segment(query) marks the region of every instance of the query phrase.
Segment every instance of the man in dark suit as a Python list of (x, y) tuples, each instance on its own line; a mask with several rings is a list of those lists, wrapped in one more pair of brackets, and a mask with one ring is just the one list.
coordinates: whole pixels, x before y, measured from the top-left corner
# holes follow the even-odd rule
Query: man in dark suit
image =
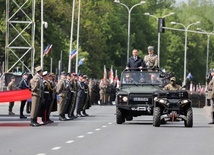
[(141, 70), (146, 66), (143, 59), (138, 56), (138, 50), (136, 49), (135, 48), (132, 52), (132, 54), (133, 56), (129, 58), (128, 63), (127, 61), (126, 69), (129, 70), (129, 69), (132, 70)]

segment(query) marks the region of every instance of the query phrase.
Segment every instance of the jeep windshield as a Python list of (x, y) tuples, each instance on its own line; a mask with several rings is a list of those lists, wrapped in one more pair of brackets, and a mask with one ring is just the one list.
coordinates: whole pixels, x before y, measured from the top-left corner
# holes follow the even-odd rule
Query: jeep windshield
[(121, 84), (124, 85), (145, 85), (143, 84), (148, 85), (161, 85), (163, 84), (162, 79), (161, 77), (160, 79), (159, 72), (151, 71), (152, 72), (144, 71), (124, 71), (121, 76)]

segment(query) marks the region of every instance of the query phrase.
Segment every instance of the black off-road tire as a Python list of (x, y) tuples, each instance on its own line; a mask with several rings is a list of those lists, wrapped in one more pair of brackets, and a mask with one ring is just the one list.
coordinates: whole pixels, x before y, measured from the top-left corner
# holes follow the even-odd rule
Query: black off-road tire
[(187, 113), (186, 114), (187, 120), (184, 120), (184, 123), (185, 127), (193, 127), (193, 112), (191, 107), (187, 109)]
[(125, 122), (125, 119), (122, 113), (121, 109), (117, 108), (116, 111), (116, 122), (117, 124), (121, 124)]
[(161, 121), (161, 111), (160, 107), (155, 107), (153, 113), (153, 126), (158, 127), (160, 127)]

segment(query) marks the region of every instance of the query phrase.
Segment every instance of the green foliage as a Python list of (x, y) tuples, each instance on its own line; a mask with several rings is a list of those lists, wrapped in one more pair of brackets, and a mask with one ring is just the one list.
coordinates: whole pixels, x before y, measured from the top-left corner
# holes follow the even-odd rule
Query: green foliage
[[(81, 0), (81, 7), (80, 33), (79, 40), (79, 58), (85, 57), (83, 65), (79, 66), (80, 72), (86, 74), (92, 78), (102, 78), (103, 74), (103, 66), (106, 65), (108, 71), (113, 64), (114, 70), (118, 70), (118, 76), (125, 67), (127, 52), (127, 43), (128, 13), (127, 9), (123, 6), (114, 2), (114, 0)], [(180, 5), (175, 4), (175, 0), (146, 0), (146, 4), (143, 4), (134, 8), (131, 13), (130, 36), (130, 55), (133, 48), (139, 49), (141, 58), (147, 54), (147, 47), (151, 45), (155, 46), (155, 51), (157, 54), (158, 40), (158, 33), (157, 31), (158, 23), (156, 19), (150, 16), (145, 16), (144, 13), (147, 12), (159, 18), (164, 16), (172, 12), (176, 14), (165, 18), (166, 27), (183, 28), (179, 26), (171, 25), (170, 22), (173, 21), (187, 25), (197, 21), (201, 21), (200, 25), (190, 27), (190, 30), (194, 30), (198, 27), (209, 32), (213, 31), (214, 23), (213, 12), (214, 2), (211, 0), (189, 0), (188, 4), (183, 3)], [(67, 71), (70, 43), (70, 35), (72, 11), (72, 5), (73, 1), (67, 0), (44, 0), (44, 21), (48, 22), (48, 28), (44, 30), (44, 48), (49, 44), (53, 44), (51, 52), (44, 57), (44, 70), (50, 70), (50, 58), (53, 58), (53, 71), (58, 67), (58, 63), (62, 50), (63, 70)], [(166, 30), (166, 32), (161, 34), (160, 51), (160, 67), (165, 69), (170, 72), (174, 72), (180, 84), (183, 79), (184, 59), (184, 32), (180, 31)], [(205, 79), (207, 44), (207, 35), (197, 34), (188, 32), (187, 65), (187, 73), (192, 72), (194, 83), (204, 83)], [(36, 50), (35, 59), (35, 66), (40, 64), (41, 15), (40, 13), (41, 1), (36, 1), (36, 13), (35, 17), (36, 21), (35, 46)], [(5, 34), (6, 28), (5, 20), (6, 4), (5, 0), (0, 0), (0, 62), (4, 61)], [(75, 10), (75, 14), (72, 49), (76, 49), (77, 40), (78, 6), (78, 1), (76, 1)], [(214, 46), (214, 36), (210, 36), (209, 68), (214, 68), (213, 54)], [(120, 0), (120, 2), (125, 4), (130, 8), (134, 5), (140, 2), (140, 0)], [(31, 3), (30, 3), (23, 8), (31, 15)], [(23, 35), (30, 39), (31, 30), (27, 30)], [(15, 18), (25, 20), (20, 12)], [(14, 26), (19, 30), (24, 29), (19, 23)], [(72, 59), (72, 71), (74, 71), (76, 60)], [(13, 4), (10, 11), (12, 12), (16, 11), (16, 8)], [(16, 32), (11, 31), (11, 37), (15, 36)], [(23, 40), (19, 40), (16, 44), (23, 44)], [(11, 63), (17, 59), (11, 56)], [(20, 5), (23, 1), (17, 0)], [(26, 57), (23, 61), (27, 61)]]

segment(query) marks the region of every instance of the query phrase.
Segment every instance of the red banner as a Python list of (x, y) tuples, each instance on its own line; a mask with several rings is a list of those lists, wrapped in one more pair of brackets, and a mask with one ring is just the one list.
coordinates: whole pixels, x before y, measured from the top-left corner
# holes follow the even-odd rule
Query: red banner
[(32, 97), (31, 92), (29, 89), (25, 89), (23, 90), (4, 91), (1, 91), (0, 94), (0, 102), (11, 102), (25, 100), (30, 99)]

